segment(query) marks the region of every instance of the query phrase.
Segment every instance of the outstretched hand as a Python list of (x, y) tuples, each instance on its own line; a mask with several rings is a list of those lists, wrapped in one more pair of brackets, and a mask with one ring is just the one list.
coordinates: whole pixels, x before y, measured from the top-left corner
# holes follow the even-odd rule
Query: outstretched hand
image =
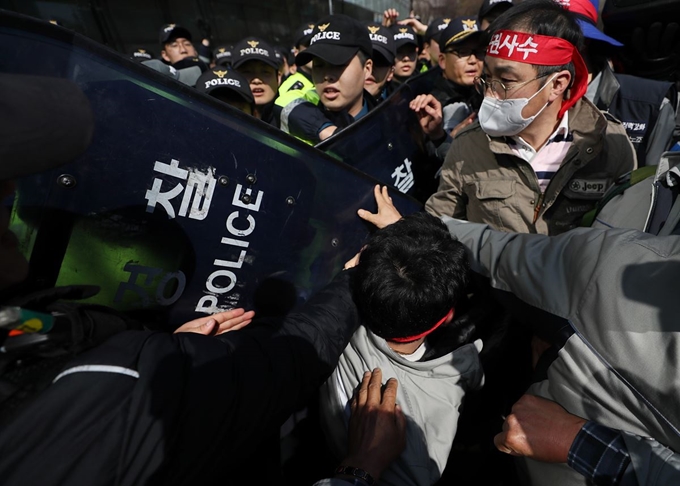
[(444, 137), (445, 133), (443, 127), (443, 116), (441, 103), (435, 97), (430, 94), (424, 95), (425, 94), (416, 96), (409, 104), (410, 109), (415, 112), (419, 120), (420, 125), (424, 133), (432, 140), (436, 140)]
[(377, 480), (385, 469), (401, 454), (406, 445), (406, 419), (400, 407), (396, 402), (398, 383), (396, 379), (390, 377), (383, 389), (382, 382), (382, 374), (380, 369), (376, 369), (371, 372), (366, 371), (360, 386), (351, 401), (351, 409), (352, 413), (349, 424), (348, 449), (348, 456), (342, 461), (342, 465), (357, 467), (366, 471)]
[(407, 25), (413, 28), (416, 33), (421, 36), (425, 35), (428, 26), (424, 24), (419, 20), (413, 17), (410, 17), (403, 20), (396, 22), (400, 25)]
[(393, 8), (391, 8), (384, 11), (382, 25), (386, 27), (389, 27), (394, 24), (397, 20), (399, 16), (399, 12)]
[(364, 209), (359, 209), (358, 212), (359, 217), (373, 224), (380, 229), (394, 223), (402, 218), (402, 216), (393, 204), (391, 196), (389, 196), (387, 186), (383, 186), (381, 190), (381, 185), (376, 185), (374, 189), (374, 193), (377, 205), (377, 213), (372, 213)]
[(175, 333), (186, 332), (191, 332), (206, 335), (216, 335), (240, 329), (251, 323), (255, 314), (253, 310), (247, 312), (242, 308), (231, 310), (200, 318), (187, 322), (174, 331)]

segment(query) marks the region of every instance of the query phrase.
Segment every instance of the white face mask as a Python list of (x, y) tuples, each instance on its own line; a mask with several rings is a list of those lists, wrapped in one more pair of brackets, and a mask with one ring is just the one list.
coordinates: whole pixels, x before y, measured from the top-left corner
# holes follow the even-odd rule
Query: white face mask
[(485, 96), (478, 114), (479, 121), (482, 128), (487, 134), (493, 137), (508, 136), (513, 136), (518, 134), (531, 124), (536, 117), (543, 111), (548, 104), (547, 102), (536, 114), (531, 117), (527, 118), (522, 117), (522, 111), (525, 106), (547, 86), (555, 79), (557, 73), (540, 89), (530, 98), (521, 98), (501, 100), (494, 97)]

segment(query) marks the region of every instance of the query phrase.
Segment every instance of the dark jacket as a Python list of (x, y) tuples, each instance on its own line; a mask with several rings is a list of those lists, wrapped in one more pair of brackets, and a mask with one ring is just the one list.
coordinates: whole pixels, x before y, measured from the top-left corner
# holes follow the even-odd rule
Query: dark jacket
[(276, 98), (269, 103), (261, 107), (257, 108), (260, 114), (260, 119), (266, 123), (280, 129), (281, 106), (276, 105)]
[[(314, 145), (320, 142), (319, 133), (326, 126), (334, 125), (340, 130), (353, 123), (356, 119), (344, 111), (329, 111), (316, 97), (316, 102), (300, 98), (291, 102), (281, 112), (281, 129), (302, 140)], [(379, 103), (365, 89), (363, 96), (365, 106), (371, 111)]]
[(657, 165), (662, 153), (672, 145), (672, 141), (678, 102), (677, 90), (674, 83), (643, 78), (614, 72), (607, 66), (599, 76), (599, 85), (593, 101), (598, 108), (608, 112), (621, 121), (636, 152), (639, 165)]
[(463, 86), (446, 79), (443, 75), (435, 79), (433, 88), (431, 94), (444, 106), (457, 102), (463, 102), (469, 104), (472, 109), (477, 110), (481, 105), (482, 97), (476, 91), (473, 86)]
[[(329, 377), (359, 320), (348, 287), (349, 272), (344, 272), (300, 309), (283, 320), (254, 323), (244, 330), (211, 337), (188, 333), (171, 335), (157, 332), (135, 331), (122, 333), (72, 362), (49, 389), (0, 434), (0, 475), (3, 485), (57, 485), (228, 484), (239, 471), (239, 467), (255, 450), (264, 436), (278, 432), (279, 425)], [(249, 471), (247, 475), (257, 477), (259, 471)]]

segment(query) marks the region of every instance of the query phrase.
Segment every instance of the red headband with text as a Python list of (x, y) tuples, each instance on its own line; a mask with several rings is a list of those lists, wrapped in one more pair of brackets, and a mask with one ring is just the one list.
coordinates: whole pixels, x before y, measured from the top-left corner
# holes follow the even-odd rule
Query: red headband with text
[(428, 335), (434, 331), (444, 323), (449, 317), (453, 315), (454, 309), (452, 308), (448, 313), (431, 328), (417, 335), (413, 336), (397, 338), (390, 338), (389, 341), (400, 343), (406, 343), (413, 342)]
[(567, 110), (573, 106), (586, 92), (588, 83), (588, 71), (583, 59), (575, 46), (569, 42), (560, 38), (507, 30), (501, 30), (494, 34), (487, 48), (487, 56), (510, 60), (534, 65), (559, 66), (573, 62), (575, 67), (575, 75), (568, 101), (564, 100), (558, 116), (561, 118)]

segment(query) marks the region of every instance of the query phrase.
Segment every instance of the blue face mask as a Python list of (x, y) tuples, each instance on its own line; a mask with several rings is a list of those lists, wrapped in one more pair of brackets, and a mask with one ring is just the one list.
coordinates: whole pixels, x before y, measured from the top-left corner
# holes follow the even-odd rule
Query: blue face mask
[(478, 114), (479, 121), (482, 128), (487, 134), (493, 137), (510, 136), (514, 136), (521, 132), (532, 123), (537, 116), (543, 111), (548, 104), (547, 102), (535, 115), (528, 118), (522, 117), (522, 111), (525, 106), (547, 86), (555, 79), (557, 73), (540, 89), (530, 98), (520, 98), (501, 100), (494, 97), (485, 96)]

